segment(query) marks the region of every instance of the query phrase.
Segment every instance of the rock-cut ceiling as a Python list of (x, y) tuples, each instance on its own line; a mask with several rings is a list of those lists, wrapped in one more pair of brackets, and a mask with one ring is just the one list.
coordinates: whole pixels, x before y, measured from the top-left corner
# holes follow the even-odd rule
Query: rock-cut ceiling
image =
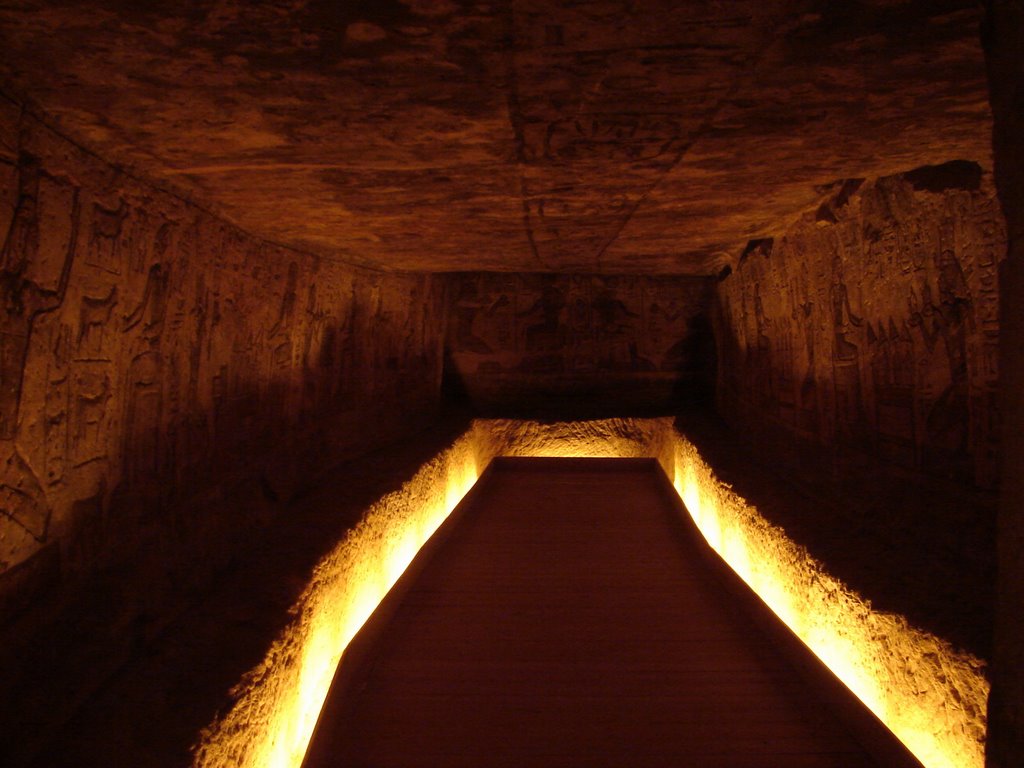
[(440, 271), (483, 270), (712, 274), (737, 257), (747, 240), (772, 236), (848, 179), (888, 174), (955, 159), (971, 159), (990, 169), (989, 112), (975, 0), (552, 0), (286, 0), (264, 1), (86, 0), (75, 2), (14, 1), (0, 6), (0, 78), (11, 97), (25, 100), (73, 140), (133, 172), (208, 206), (252, 233), (326, 256), (393, 269)]

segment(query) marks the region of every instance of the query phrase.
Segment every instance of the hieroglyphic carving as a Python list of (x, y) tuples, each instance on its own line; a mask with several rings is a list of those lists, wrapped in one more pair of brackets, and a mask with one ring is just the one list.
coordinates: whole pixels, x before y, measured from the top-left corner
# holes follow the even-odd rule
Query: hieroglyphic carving
[(108, 343), (108, 336), (115, 331), (110, 327), (114, 309), (118, 302), (117, 285), (108, 285), (105, 293), (100, 295), (82, 295), (80, 301), (77, 327), (76, 348), (76, 357), (80, 359), (95, 359), (103, 357)]
[[(548, 376), (565, 382), (574, 381), (595, 393), (614, 380), (663, 381), (669, 391), (672, 383), (686, 377), (712, 375), (707, 361), (694, 359), (702, 354), (694, 340), (698, 334), (711, 332), (697, 320), (708, 308), (710, 282), (697, 278), (647, 278), (579, 275), (569, 276), (525, 274), (501, 276), (466, 275), (459, 275), (452, 304), (448, 345), (456, 368), (471, 389), (489, 389), (489, 395), (511, 397), (519, 393), (511, 373), (523, 373), (538, 381)], [(498, 389), (508, 386), (504, 396)]]
[(109, 429), (108, 402), (114, 393), (108, 364), (104, 361), (94, 362), (76, 362), (73, 367), (71, 386), (72, 400), (72, 420), (69, 426), (69, 458), (74, 468), (107, 456), (106, 440)]
[(869, 321), (867, 328), (867, 339), (871, 356), (872, 386), (874, 391), (876, 408), (876, 424), (880, 454), (886, 459), (905, 466), (914, 466), (917, 462), (914, 385), (916, 364), (913, 341), (906, 320), (898, 328), (893, 318), (889, 316), (888, 323), (881, 321), (874, 328)]
[(526, 353), (532, 354), (560, 351), (564, 345), (566, 334), (566, 329), (563, 322), (563, 315), (566, 304), (565, 288), (552, 280), (548, 280), (530, 300), (528, 306), (517, 314), (517, 319), (521, 321), (522, 334), (521, 347)]
[[(180, 526), (181, 518), (166, 518), (165, 499), (201, 498), (221, 483), (251, 482), (265, 467), (289, 467), (296, 472), (367, 448), (427, 418), (439, 395), (444, 292), (425, 276), (375, 274), (257, 241), (226, 223), (124, 176), (34, 123), (13, 138), (0, 113), (0, 399), (0, 572), (33, 556), (53, 533), (101, 542), (103, 546), (67, 547), (74, 569), (85, 571), (123, 543), (129, 547), (144, 509), (150, 526)], [(302, 453), (280, 450), (286, 435)], [(190, 534), (178, 527), (173, 535), (184, 542)], [(111, 514), (110, 505), (135, 505)], [(24, 145), (34, 152), (6, 151)]]
[(169, 279), (169, 271), (162, 263), (156, 263), (150, 267), (141, 302), (129, 313), (123, 317), (123, 331), (131, 331), (142, 322), (141, 335), (148, 338), (158, 338), (162, 332), (167, 306), (167, 295)]
[[(320, 372), (323, 368), (325, 348), (327, 344), (335, 345), (336, 340), (328, 331), (330, 315), (318, 299), (316, 282), (309, 285), (305, 310), (305, 330), (302, 351), (302, 394), (300, 411), (304, 419), (311, 417), (327, 405), (330, 388), (329, 380), (324, 378)], [(333, 354), (333, 348), (329, 354)]]
[(45, 480), (48, 486), (59, 483), (63, 480), (69, 452), (69, 400), (71, 395), (69, 367), (72, 345), (72, 329), (69, 325), (59, 324), (52, 338), (52, 356), (47, 365), (46, 385), (44, 411), (44, 446)]
[(161, 420), (162, 393), (161, 388), (161, 359), (158, 351), (148, 350), (135, 355), (129, 363), (126, 375), (126, 410), (123, 459), (125, 481), (130, 484), (142, 484), (159, 476), (161, 431), (159, 427)]
[[(20, 164), (18, 204), (0, 258), (0, 424), (0, 438), (10, 439), (15, 435), (27, 349), (33, 324), (39, 315), (56, 310), (63, 302), (73, 259), (79, 214), (77, 189), (43, 182), (43, 172), (37, 158), (24, 156)], [(55, 238), (42, 225), (41, 212), (51, 204), (40, 202), (48, 190), (56, 190), (59, 197), (69, 202), (63, 213), (67, 223), (55, 231), (68, 233)], [(29, 274), (35, 274), (37, 282), (29, 278)]]
[(278, 333), (287, 331), (291, 324), (294, 315), (297, 298), (298, 266), (295, 262), (291, 262), (288, 267), (286, 282), (282, 296), (277, 319), (268, 332), (271, 337)]
[[(838, 443), (906, 465), (991, 485), (995, 480), (996, 434), (994, 413), (998, 327), (997, 265), (1005, 246), (1005, 233), (989, 187), (920, 190), (897, 176), (865, 183), (841, 205), (830, 205), (828, 220), (809, 215), (791, 228), (769, 259), (743, 258), (734, 273), (718, 285), (719, 328), (735, 340), (723, 339), (719, 347), (736, 362), (722, 367), (728, 380), (719, 384), (723, 411), (750, 421), (778, 425), (823, 443)], [(787, 417), (786, 391), (791, 376), (801, 376), (797, 424)], [(771, 372), (777, 387), (765, 403), (762, 337), (771, 339)]]
[(854, 339), (859, 338), (863, 322), (860, 316), (854, 313), (851, 305), (848, 288), (842, 265), (843, 261), (842, 255), (850, 253), (856, 247), (845, 243), (835, 251), (831, 273), (830, 300), (833, 334), (833, 376), (836, 410), (836, 434), (839, 440), (858, 441), (863, 437), (863, 431), (866, 420), (862, 395), (860, 361), (861, 347)]
[(51, 510), (46, 500), (39, 480), (16, 446), (9, 443), (3, 443), (3, 452), (0, 456), (0, 522), (4, 535), (0, 537), (0, 572), (18, 561), (21, 549), (46, 540), (51, 518)]
[(114, 275), (121, 275), (123, 258), (121, 236), (124, 223), (129, 214), (129, 209), (124, 200), (118, 200), (117, 207), (112, 209), (96, 201), (92, 206), (90, 232), (87, 251), (86, 263)]

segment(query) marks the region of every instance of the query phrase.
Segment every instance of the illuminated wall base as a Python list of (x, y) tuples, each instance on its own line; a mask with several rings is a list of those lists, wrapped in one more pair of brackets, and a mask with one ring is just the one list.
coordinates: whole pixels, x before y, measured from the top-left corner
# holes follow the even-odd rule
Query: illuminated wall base
[(765, 520), (752, 505), (718, 480), (691, 442), (675, 433), (658, 457), (705, 539), (791, 630), (847, 685), (927, 768), (983, 768), (988, 685), (982, 660), (958, 651), (939, 637), (911, 626), (903, 616), (873, 610), (869, 602), (827, 572), (826, 567), (787, 537), (784, 531)]
[(318, 567), (295, 609), (293, 622), (269, 650), (263, 662), (236, 686), (236, 707), (204, 731), (195, 752), (195, 768), (299, 766), (343, 650), (425, 542), (466, 493), (492, 458), (500, 455), (650, 457), (657, 458), (707, 541), (768, 605), (894, 733), (929, 768), (982, 768), (988, 686), (980, 659), (956, 651), (944, 640), (912, 627), (901, 616), (874, 611), (867, 601), (826, 572), (824, 567), (717, 478), (692, 443), (674, 429), (671, 418), (611, 420), (552, 424), (504, 420), (481, 420), (443, 452), (422, 467), (402, 489), (377, 501)]
[(397, 580), (419, 550), (476, 481), (490, 457), (478, 457), (471, 431), (423, 466), (399, 490), (383, 497), (366, 510), (360, 521), (316, 567), (310, 582), (293, 609), (294, 618), (268, 651), (262, 663), (246, 675), (231, 691), (237, 702), (231, 710), (204, 730), (195, 749), (193, 766), (207, 768), (289, 768), (300, 765), (344, 649)]

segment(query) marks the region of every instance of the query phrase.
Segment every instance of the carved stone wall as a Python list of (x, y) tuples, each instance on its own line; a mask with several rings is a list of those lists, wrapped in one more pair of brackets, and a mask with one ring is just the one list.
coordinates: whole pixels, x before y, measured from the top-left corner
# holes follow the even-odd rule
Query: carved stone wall
[(530, 274), (464, 274), (454, 278), (447, 345), (450, 362), (470, 400), (477, 406), (500, 411), (577, 413), (581, 411), (649, 410), (666, 409), (684, 392), (692, 393), (713, 380), (714, 348), (708, 315), (714, 282), (701, 278)]
[(719, 410), (738, 426), (797, 435), (813, 445), (833, 447), (849, 455), (874, 454), (881, 460), (991, 487), (997, 483), (999, 418), (997, 404), (999, 309), (998, 265), (1005, 253), (1005, 225), (988, 175), (972, 162), (957, 161), (871, 181), (851, 180), (836, 185), (830, 198), (777, 239), (751, 242), (734, 272), (718, 284), (716, 320), (720, 362), (718, 392)]
[(1002, 324), (1000, 366), (1003, 451), (1003, 482), (1000, 495), (997, 600), (986, 766), (990, 768), (1013, 768), (1024, 753), (1024, 560), (1024, 153), (1021, 138), (1024, 133), (1024, 56), (1024, 4), (1019, 0), (989, 0), (985, 5), (988, 14), (984, 32), (994, 126), (992, 135), (997, 187), (1008, 230), (1008, 253), (1000, 274)]
[(229, 546), (297, 486), (331, 462), (364, 451), (437, 413), (442, 361), (444, 282), (434, 277), (371, 273), (256, 240), (222, 220), (138, 182), (80, 150), (0, 98), (0, 514), (0, 608), (11, 608), (47, 580), (90, 571), (130, 550), (146, 550), (151, 562), (204, 556), (203, 547)]

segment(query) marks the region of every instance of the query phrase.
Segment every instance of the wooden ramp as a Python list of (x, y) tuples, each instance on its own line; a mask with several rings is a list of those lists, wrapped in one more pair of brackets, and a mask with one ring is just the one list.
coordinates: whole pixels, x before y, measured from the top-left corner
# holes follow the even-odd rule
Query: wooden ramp
[(648, 460), (499, 459), (423, 551), (346, 653), (306, 758), (306, 766), (386, 767), (589, 766), (838, 767), (919, 765), (854, 699), (822, 674), (817, 664), (712, 558), (656, 463)]

